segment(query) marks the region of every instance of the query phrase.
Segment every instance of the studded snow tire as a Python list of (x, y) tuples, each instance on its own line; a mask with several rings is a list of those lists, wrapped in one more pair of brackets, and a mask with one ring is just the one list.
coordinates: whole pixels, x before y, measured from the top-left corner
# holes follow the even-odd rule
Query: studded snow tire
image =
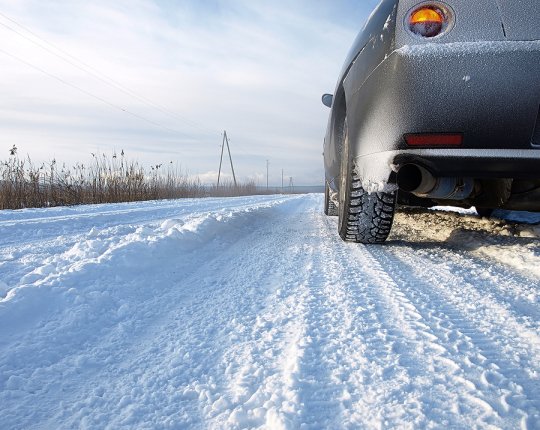
[(356, 172), (349, 148), (347, 124), (345, 122), (340, 179), (339, 202), (338, 212), (339, 220), (338, 226), (341, 238), (346, 241), (370, 244), (383, 243), (389, 235), (393, 221), (396, 202), (396, 192), (382, 192), (368, 193), (362, 188), (361, 181)]

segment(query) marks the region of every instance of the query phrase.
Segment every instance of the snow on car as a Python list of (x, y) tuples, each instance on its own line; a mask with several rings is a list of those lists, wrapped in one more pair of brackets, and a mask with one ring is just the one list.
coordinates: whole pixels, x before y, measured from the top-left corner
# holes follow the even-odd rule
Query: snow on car
[(540, 211), (540, 30), (540, 2), (536, 0), (448, 0), (442, 1), (382, 0), (353, 44), (341, 72), (333, 95), (325, 94), (322, 102), (331, 109), (324, 145), (324, 161), (326, 176), (325, 213), (339, 216), (338, 231), (343, 240), (368, 243), (383, 243), (390, 231), (396, 205), (430, 207), (441, 203), (465, 207), (475, 206), (483, 215), (497, 208), (517, 210)]

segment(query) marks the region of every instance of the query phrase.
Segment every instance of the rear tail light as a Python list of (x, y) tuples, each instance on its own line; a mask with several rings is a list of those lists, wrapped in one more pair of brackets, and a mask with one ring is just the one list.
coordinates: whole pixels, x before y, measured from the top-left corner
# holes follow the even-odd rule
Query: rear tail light
[(459, 133), (449, 134), (451, 133), (438, 133), (436, 134), (406, 134), (404, 137), (406, 142), (408, 146), (415, 147), (442, 147), (440, 146), (450, 147), (461, 146), (463, 143), (463, 134)]
[(408, 26), (409, 31), (418, 36), (425, 38), (432, 38), (440, 35), (447, 31), (451, 23), (451, 15), (448, 8), (435, 3), (425, 3), (409, 11), (406, 25)]

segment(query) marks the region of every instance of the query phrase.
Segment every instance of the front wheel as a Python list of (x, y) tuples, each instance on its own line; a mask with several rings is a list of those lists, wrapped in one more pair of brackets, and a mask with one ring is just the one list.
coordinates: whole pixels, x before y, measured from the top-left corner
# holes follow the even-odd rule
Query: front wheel
[(396, 192), (384, 192), (368, 193), (362, 188), (360, 179), (355, 171), (349, 145), (347, 123), (345, 122), (343, 139), (338, 212), (339, 220), (339, 233), (342, 239), (346, 241), (369, 244), (383, 243), (387, 239), (392, 226), (396, 202)]

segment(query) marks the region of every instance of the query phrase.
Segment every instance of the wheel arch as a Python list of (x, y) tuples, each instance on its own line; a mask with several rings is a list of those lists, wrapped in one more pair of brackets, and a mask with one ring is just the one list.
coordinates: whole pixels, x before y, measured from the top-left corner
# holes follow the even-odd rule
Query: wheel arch
[(332, 190), (339, 191), (339, 177), (341, 166), (341, 156), (343, 148), (344, 132), (344, 128), (347, 112), (347, 106), (344, 86), (341, 82), (335, 92), (332, 109), (331, 134), (329, 137), (331, 141), (330, 145), (333, 158), (329, 172), (328, 172), (326, 180)]

